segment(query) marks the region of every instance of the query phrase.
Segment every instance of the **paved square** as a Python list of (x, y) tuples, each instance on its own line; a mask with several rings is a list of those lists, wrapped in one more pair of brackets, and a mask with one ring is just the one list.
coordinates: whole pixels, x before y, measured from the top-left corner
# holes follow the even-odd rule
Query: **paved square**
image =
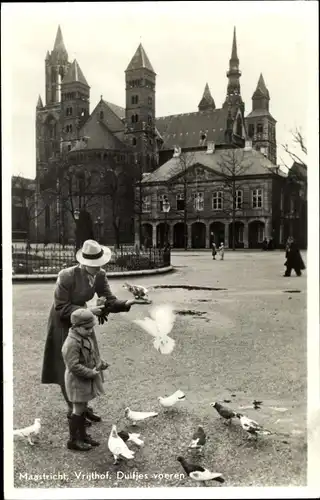
[[(307, 457), (305, 421), (307, 373), (306, 292), (306, 271), (302, 277), (283, 278), (284, 251), (267, 252), (227, 251), (224, 261), (213, 261), (210, 252), (173, 252), (172, 263), (176, 268), (174, 273), (132, 279), (128, 281), (156, 287), (149, 294), (154, 303), (172, 302), (178, 314), (172, 335), (176, 340), (176, 348), (170, 356), (162, 356), (153, 348), (152, 339), (129, 320), (144, 317), (150, 306), (134, 306), (129, 313), (114, 314), (107, 324), (97, 328), (98, 338), (102, 355), (110, 364), (105, 383), (106, 395), (92, 405), (104, 420), (90, 429), (91, 435), (101, 441), (101, 446), (87, 453), (74, 453), (67, 450), (68, 428), (64, 403), (57, 387), (40, 385), (40, 378), (47, 320), (55, 283), (18, 284), (13, 286), (14, 328), (14, 428), (30, 425), (35, 417), (41, 417), (43, 428), (39, 445), (32, 448), (22, 441), (15, 441), (15, 487), (113, 487), (194, 486), (192, 480), (176, 475), (183, 472), (176, 458), (179, 454), (191, 459), (187, 446), (196, 427), (202, 425), (210, 438), (200, 461), (205, 467), (224, 474), (226, 486), (268, 486), (305, 485)], [(115, 466), (107, 445), (111, 425), (116, 422), (119, 429), (125, 428), (124, 410), (126, 406), (141, 411), (158, 410), (159, 416), (138, 426), (146, 446), (137, 452), (135, 460)], [(223, 424), (209, 403), (216, 400), (231, 401), (225, 404), (241, 411), (273, 431), (273, 435), (260, 440), (257, 445), (251, 444), (237, 422), (229, 427)], [(169, 394), (180, 388), (186, 393), (186, 400), (167, 414), (158, 405), (157, 396)], [(129, 298), (129, 293), (121, 287), (126, 279), (110, 280), (112, 291), (121, 298)], [(35, 478), (31, 475), (64, 472), (64, 477)], [(261, 410), (252, 409), (253, 399), (262, 401)]]

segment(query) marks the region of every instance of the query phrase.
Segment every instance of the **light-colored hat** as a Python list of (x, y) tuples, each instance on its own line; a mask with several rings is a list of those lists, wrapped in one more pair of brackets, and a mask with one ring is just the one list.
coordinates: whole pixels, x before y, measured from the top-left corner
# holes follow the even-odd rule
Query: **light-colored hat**
[(76, 254), (76, 259), (80, 264), (92, 267), (100, 267), (104, 265), (111, 260), (112, 253), (110, 248), (101, 246), (99, 243), (93, 240), (86, 240), (83, 244), (82, 249), (78, 250)]
[(71, 315), (71, 322), (72, 326), (76, 327), (85, 326), (92, 326), (92, 328), (95, 324), (95, 318), (93, 314), (90, 310), (81, 308), (74, 311)]

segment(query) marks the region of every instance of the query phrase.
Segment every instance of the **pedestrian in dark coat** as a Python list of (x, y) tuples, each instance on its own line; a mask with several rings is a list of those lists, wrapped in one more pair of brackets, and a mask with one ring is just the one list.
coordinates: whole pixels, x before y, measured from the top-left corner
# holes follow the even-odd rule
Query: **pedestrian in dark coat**
[(100, 443), (91, 438), (91, 436), (86, 433), (85, 424), (87, 408), (87, 403), (99, 395), (104, 394), (102, 370), (107, 368), (108, 364), (102, 361), (98, 352), (96, 342), (93, 342), (92, 335), (94, 331), (95, 319), (93, 313), (88, 309), (77, 309), (71, 315), (71, 327), (69, 330), (68, 335), (62, 347), (62, 355), (66, 367), (65, 372), (65, 385), (67, 394), (70, 401), (73, 405), (73, 409), (69, 423), (70, 437), (67, 444), (68, 449), (83, 451), (89, 450), (93, 446), (98, 446)]
[(216, 245), (213, 241), (212, 246), (212, 255), (214, 261), (216, 258), (217, 250)]
[[(130, 310), (132, 304), (137, 302), (133, 300), (119, 300), (112, 294), (105, 271), (100, 267), (105, 265), (111, 258), (111, 249), (100, 246), (95, 240), (86, 240), (76, 256), (79, 264), (63, 270), (59, 272), (54, 293), (54, 300), (49, 315), (43, 363), (41, 382), (45, 384), (58, 384), (61, 390), (69, 409), (68, 418), (70, 418), (72, 410), (72, 404), (67, 395), (64, 378), (65, 366), (61, 352), (62, 346), (67, 336), (71, 323), (70, 317), (75, 310), (87, 307), (86, 303), (92, 299), (97, 292), (101, 304), (101, 297), (112, 314)], [(86, 418), (93, 421), (101, 421), (100, 417), (94, 414), (91, 408), (87, 408)], [(99, 316), (102, 312), (104, 305), (99, 305), (89, 308), (94, 315)], [(100, 355), (94, 330), (91, 338), (95, 345), (97, 357)]]
[(289, 237), (286, 247), (286, 263), (285, 261), (286, 271), (284, 276), (290, 276), (293, 268), (297, 276), (301, 276), (301, 271), (306, 268), (298, 247), (293, 237)]

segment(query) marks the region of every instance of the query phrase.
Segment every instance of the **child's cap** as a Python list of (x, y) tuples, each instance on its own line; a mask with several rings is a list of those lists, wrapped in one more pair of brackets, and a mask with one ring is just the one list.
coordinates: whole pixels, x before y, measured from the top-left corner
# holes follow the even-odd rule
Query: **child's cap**
[(81, 308), (83, 309), (78, 309), (74, 311), (71, 315), (71, 322), (72, 326), (78, 327), (83, 326), (89, 326), (93, 327), (95, 324), (95, 318), (93, 314), (90, 310)]

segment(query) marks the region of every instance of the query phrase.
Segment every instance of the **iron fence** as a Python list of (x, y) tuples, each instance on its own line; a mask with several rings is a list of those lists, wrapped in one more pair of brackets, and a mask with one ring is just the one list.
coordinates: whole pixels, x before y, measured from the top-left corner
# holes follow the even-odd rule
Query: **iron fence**
[[(57, 274), (60, 270), (78, 264), (75, 258), (76, 252), (75, 246), (69, 245), (63, 246), (59, 244), (34, 244), (28, 245), (20, 243), (12, 246), (12, 274)], [(106, 271), (111, 272), (115, 272), (141, 270), (155, 269), (170, 266), (171, 258), (170, 250), (161, 249), (153, 247), (149, 249), (141, 250), (126, 246), (127, 247), (112, 248), (112, 258), (105, 267)]]

